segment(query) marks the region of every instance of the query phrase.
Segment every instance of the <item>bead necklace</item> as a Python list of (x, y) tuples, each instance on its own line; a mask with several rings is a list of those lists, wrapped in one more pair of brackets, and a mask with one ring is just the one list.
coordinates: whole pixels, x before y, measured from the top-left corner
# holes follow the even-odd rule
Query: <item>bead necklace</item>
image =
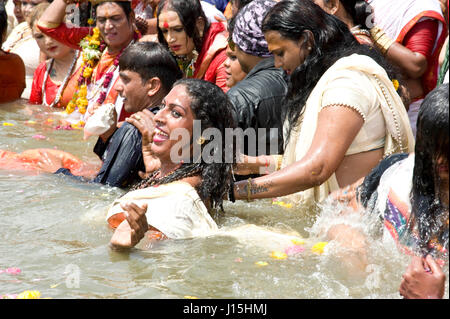
[(195, 50), (191, 53), (193, 53), (193, 59), (189, 61), (188, 61), (186, 57), (179, 57), (177, 56), (176, 58), (178, 65), (182, 71), (186, 78), (191, 78), (194, 76), (195, 70), (194, 66), (197, 60), (198, 56), (198, 52)]
[(52, 58), (48, 67), (44, 75), (44, 79), (42, 87), (43, 105), (53, 107), (58, 104), (62, 96), (64, 90), (72, 74), (77, 61), (79, 56), (79, 52), (77, 52), (74, 56), (73, 60), (64, 79), (57, 92), (54, 100), (50, 105), (47, 103), (46, 96), (46, 83), (49, 76), (49, 73), (53, 67), (54, 59)]

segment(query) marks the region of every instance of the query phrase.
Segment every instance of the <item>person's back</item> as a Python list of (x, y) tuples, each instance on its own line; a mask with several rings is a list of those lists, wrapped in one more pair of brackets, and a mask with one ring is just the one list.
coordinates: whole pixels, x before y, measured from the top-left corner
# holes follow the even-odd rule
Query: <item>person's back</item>
[(24, 64), (22, 60), (18, 55), (11, 53), (7, 53), (1, 52), (0, 55), (0, 103), (5, 103), (13, 101), (20, 98), (22, 93), (25, 88), (25, 68)]
[[(283, 109), (281, 102), (287, 91), (287, 80), (284, 71), (279, 68), (275, 68), (273, 58), (267, 58), (258, 63), (243, 80), (239, 82), (227, 92), (235, 110), (235, 120), (238, 126), (244, 130), (248, 128), (254, 128), (258, 134), (258, 129), (265, 128), (266, 132), (262, 136), (257, 135), (261, 140), (265, 139), (266, 147), (264, 154), (271, 154), (270, 143), (276, 139), (278, 146), (274, 154), (283, 154), (283, 148), (282, 121), (281, 116)], [(252, 155), (264, 155), (252, 153), (259, 150), (250, 145), (245, 145), (245, 153)], [(277, 128), (277, 134), (271, 134), (270, 128)]]

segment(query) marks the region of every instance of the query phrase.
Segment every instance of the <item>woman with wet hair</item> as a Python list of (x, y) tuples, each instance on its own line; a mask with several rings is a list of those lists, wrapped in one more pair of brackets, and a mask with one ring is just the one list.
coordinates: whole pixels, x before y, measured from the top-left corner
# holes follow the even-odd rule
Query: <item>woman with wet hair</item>
[(284, 119), (284, 140), (286, 144), (284, 155), (272, 156), (248, 157), (238, 167), (240, 174), (258, 173), (263, 166), (277, 168), (276, 172), (265, 176), (238, 182), (235, 186), (236, 198), (246, 200), (284, 196), (283, 201), (309, 205), (323, 200), (333, 191), (350, 184), (367, 174), (383, 158), (394, 153), (413, 151), (414, 141), (404, 105), (397, 91), (398, 76), (377, 51), (358, 43), (345, 24), (334, 16), (328, 14), (311, 1), (286, 0), (277, 3), (265, 16), (262, 28), (270, 50), (274, 55), (275, 67), (281, 67), (291, 76), (285, 102), (287, 110)]
[(157, 25), (159, 42), (166, 46), (176, 58), (180, 67), (187, 78), (193, 78), (202, 79), (214, 83), (220, 87), (226, 92), (228, 88), (226, 85), (226, 72), (224, 62), (226, 59), (226, 47), (228, 34), (224, 23), (214, 22), (210, 23), (206, 17), (199, 0), (161, 0), (158, 6), (157, 13)]
[[(153, 155), (161, 161), (161, 167), (147, 178), (133, 187), (131, 191), (114, 202), (107, 215), (107, 221), (112, 228), (117, 227), (111, 240), (112, 248), (129, 248), (135, 246), (143, 237), (148, 230), (153, 238), (185, 238), (207, 234), (218, 229), (213, 217), (223, 210), (222, 203), (228, 192), (232, 176), (232, 166), (235, 160), (234, 152), (236, 148), (228, 149), (225, 143), (225, 129), (235, 127), (231, 114), (231, 105), (225, 93), (217, 86), (204, 80), (192, 79), (183, 79), (176, 82), (170, 92), (164, 99), (160, 111), (154, 116), (155, 126), (151, 147)], [(177, 135), (180, 130), (184, 133), (184, 138), (169, 139), (170, 136)], [(215, 129), (218, 133), (211, 139), (207, 130)], [(201, 125), (200, 129), (195, 125)]]
[(336, 16), (346, 24), (359, 43), (369, 45), (374, 45), (370, 35), (370, 28), (372, 27), (367, 25), (372, 23), (370, 20), (372, 12), (372, 8), (370, 6), (365, 0), (314, 0), (315, 3), (328, 13)]
[[(424, 99), (418, 115), (417, 130), (417, 138), (414, 153), (393, 155), (382, 161), (367, 177), (348, 188), (342, 190), (332, 195), (338, 200), (348, 202), (355, 212), (365, 211), (379, 217), (384, 226), (380, 222), (379, 229), (383, 228), (383, 241), (394, 241), (402, 251), (413, 256), (411, 263), (403, 277), (399, 293), (406, 298), (443, 298), (445, 282), (445, 275), (440, 267), (448, 260), (449, 236), (449, 95), (449, 83), (435, 89)], [(335, 225), (328, 230), (329, 239), (335, 239), (348, 248), (353, 248), (349, 239), (358, 235), (358, 230), (344, 225)], [(365, 255), (365, 250), (359, 250), (359, 254)]]

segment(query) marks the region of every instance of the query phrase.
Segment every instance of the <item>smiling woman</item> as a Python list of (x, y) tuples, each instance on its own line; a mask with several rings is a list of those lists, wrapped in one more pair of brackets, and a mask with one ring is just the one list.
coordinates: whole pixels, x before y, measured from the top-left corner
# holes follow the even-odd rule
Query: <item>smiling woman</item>
[[(109, 225), (113, 228), (117, 227), (111, 240), (112, 248), (130, 248), (137, 244), (148, 230), (158, 238), (185, 238), (209, 234), (217, 229), (216, 223), (209, 214), (223, 212), (222, 202), (229, 189), (232, 163), (225, 163), (225, 128), (235, 128), (231, 114), (231, 105), (226, 95), (217, 86), (206, 81), (194, 79), (183, 79), (175, 83), (173, 88), (165, 98), (161, 109), (154, 117), (156, 126), (151, 146), (153, 153), (161, 162), (161, 168), (133, 188), (134, 190), (115, 201), (109, 211), (107, 218)], [(220, 154), (222, 161), (218, 163), (207, 163), (203, 158), (196, 160), (191, 156), (180, 162), (171, 157), (175, 143), (185, 143), (180, 147), (195, 148), (194, 143), (198, 143), (203, 151), (211, 143), (223, 146), (212, 149), (210, 155)], [(214, 128), (221, 132), (221, 141), (200, 139), (193, 132), (193, 120), (200, 120), (203, 131)], [(182, 139), (173, 140), (168, 138), (178, 129), (186, 131), (190, 138), (186, 141)]]
[[(82, 66), (68, 84), (68, 88), (75, 90), (72, 101), (68, 103), (66, 111), (71, 114), (68, 120), (72, 121), (84, 120), (100, 105), (104, 103), (114, 103), (120, 122), (128, 115), (123, 109), (123, 104), (116, 91), (113, 87), (119, 76), (118, 62), (121, 54), (126, 47), (139, 37), (134, 28), (134, 15), (131, 9), (130, 1), (103, 1), (95, 6), (97, 21), (96, 28), (68, 26), (63, 22), (66, 8), (72, 1), (55, 0), (46, 10), (37, 24), (38, 28), (46, 35), (74, 49), (83, 50), (79, 62)], [(88, 113), (84, 115), (87, 109)]]

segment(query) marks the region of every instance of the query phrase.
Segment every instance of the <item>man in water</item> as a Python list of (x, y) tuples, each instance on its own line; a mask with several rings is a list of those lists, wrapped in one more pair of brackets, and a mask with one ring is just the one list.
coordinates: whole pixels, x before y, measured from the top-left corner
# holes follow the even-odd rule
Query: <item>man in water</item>
[[(67, 169), (62, 167), (61, 160), (51, 157), (40, 166), (43, 170), (71, 176), (79, 180), (99, 183), (111, 186), (124, 188), (128, 187), (143, 177), (146, 170), (142, 150), (142, 143), (146, 144), (149, 138), (147, 133), (143, 138), (138, 126), (150, 134), (153, 130), (152, 112), (156, 113), (164, 97), (170, 90), (174, 82), (183, 76), (176, 62), (169, 52), (160, 44), (153, 42), (139, 42), (132, 45), (124, 51), (119, 61), (120, 79), (117, 83), (115, 88), (124, 99), (124, 107), (126, 111), (134, 114), (118, 128), (114, 124), (109, 131), (100, 136), (94, 148), (94, 152), (99, 156), (103, 163), (95, 178), (90, 181), (81, 176), (75, 176)], [(151, 166), (147, 164), (147, 170)]]

